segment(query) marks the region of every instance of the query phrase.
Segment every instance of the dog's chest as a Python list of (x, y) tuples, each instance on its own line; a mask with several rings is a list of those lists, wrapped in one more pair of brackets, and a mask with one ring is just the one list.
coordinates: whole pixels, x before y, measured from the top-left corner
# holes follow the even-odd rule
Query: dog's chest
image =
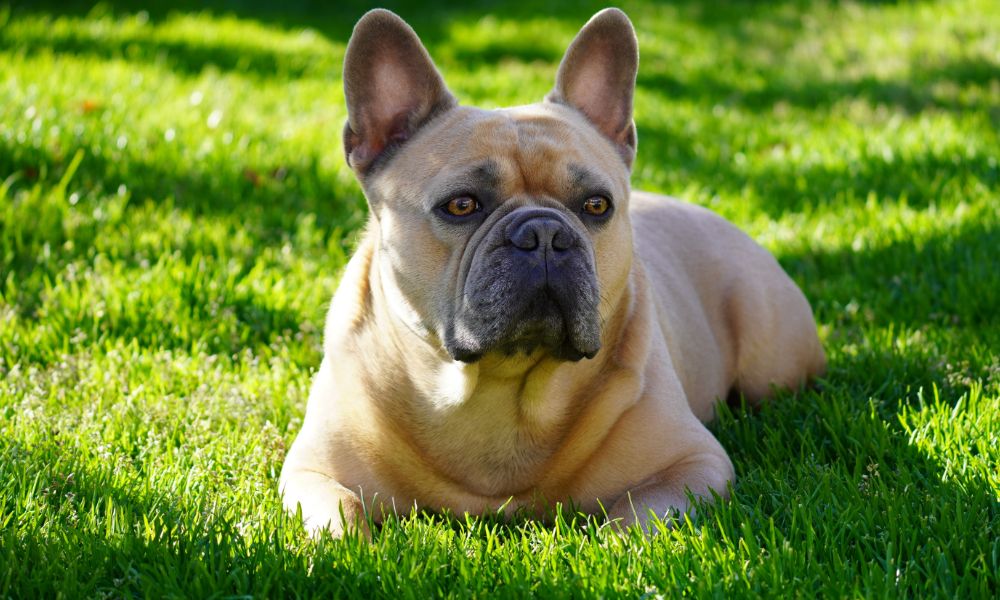
[(460, 482), (472, 492), (490, 496), (516, 494), (536, 485), (549, 461), (559, 448), (565, 432), (565, 407), (556, 402), (544, 403), (525, 394), (522, 385), (512, 382), (507, 385), (502, 384), (479, 386), (466, 402), (426, 417), (415, 435), (421, 448), (437, 471)]

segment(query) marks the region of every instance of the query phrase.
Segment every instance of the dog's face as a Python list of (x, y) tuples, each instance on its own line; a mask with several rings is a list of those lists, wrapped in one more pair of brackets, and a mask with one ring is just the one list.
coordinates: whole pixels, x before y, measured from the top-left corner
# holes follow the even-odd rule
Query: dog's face
[(632, 258), (631, 226), (628, 220), (629, 171), (636, 145), (630, 106), (638, 60), (634, 33), (626, 17), (617, 10), (599, 12), (583, 29), (564, 56), (554, 89), (542, 104), (490, 111), (457, 106), (413, 31), (393, 13), (372, 10), (357, 24), (345, 57), (345, 88), (350, 118), (344, 133), (345, 152), (365, 190), (378, 230), (377, 266), (382, 290), (394, 313), (424, 336), (433, 336), (454, 359), (472, 362), (491, 352), (507, 354), (544, 352), (567, 361), (595, 356), (601, 345), (602, 324), (612, 309), (610, 302), (625, 288)]

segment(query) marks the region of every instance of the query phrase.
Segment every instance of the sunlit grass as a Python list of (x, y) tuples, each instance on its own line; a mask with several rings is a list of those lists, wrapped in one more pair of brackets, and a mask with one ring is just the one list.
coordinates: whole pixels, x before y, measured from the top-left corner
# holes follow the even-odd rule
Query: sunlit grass
[[(705, 205), (730, 218), (773, 252), (813, 302), (831, 367), (821, 389), (783, 397), (759, 413), (726, 413), (713, 427), (738, 468), (733, 499), (652, 540), (618, 536), (566, 510), (553, 527), (515, 520), (420, 517), (391, 521), (368, 542), (311, 542), (279, 506), (276, 474), (301, 421), (311, 374), (319, 363), (324, 310), (366, 215), (364, 201), (339, 148), (344, 109), (339, 69), (350, 28), (365, 7), (179, 3), (26, 3), (0, 9), (0, 479), (0, 596), (392, 595), (654, 597), (660, 594), (994, 597), (1000, 590), (1000, 254), (1000, 11), (992, 1), (890, 3), (696, 2), (623, 4), (638, 28), (642, 55), (636, 106), (640, 143), (633, 184)], [(598, 5), (475, 2), (460, 7), (412, 2), (395, 7), (420, 33), (459, 99), (490, 107), (534, 102), (547, 92), (563, 48)]]

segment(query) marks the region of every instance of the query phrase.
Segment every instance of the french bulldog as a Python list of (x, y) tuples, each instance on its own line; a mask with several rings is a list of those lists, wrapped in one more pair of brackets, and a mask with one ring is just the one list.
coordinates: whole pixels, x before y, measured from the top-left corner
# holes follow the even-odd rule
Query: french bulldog
[(287, 454), (279, 484), (285, 507), (301, 513), (307, 529), (341, 535), (403, 508), (476, 514), (519, 509), (542, 519), (559, 502), (627, 526), (686, 511), (692, 499), (726, 497), (735, 472), (725, 450), (703, 424), (714, 417), (716, 403), (735, 393), (756, 404), (778, 388), (797, 388), (823, 372), (826, 362), (807, 299), (770, 254), (735, 227), (706, 209), (630, 188), (630, 172), (638, 145), (632, 107), (638, 63), (637, 39), (629, 18), (616, 8), (597, 12), (572, 41), (558, 69), (553, 90), (538, 104), (493, 110), (458, 105), (413, 29), (389, 10), (371, 10), (358, 21), (345, 53), (343, 80), (349, 117), (343, 135), (344, 153), (366, 196), (370, 212), (367, 227), (332, 299), (324, 334), (324, 358), (314, 378), (302, 429)]

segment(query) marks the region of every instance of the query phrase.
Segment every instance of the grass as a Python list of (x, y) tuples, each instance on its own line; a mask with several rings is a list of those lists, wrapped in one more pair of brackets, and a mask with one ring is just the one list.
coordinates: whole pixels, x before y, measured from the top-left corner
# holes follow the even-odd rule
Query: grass
[[(395, 597), (769, 595), (997, 597), (1000, 584), (1000, 7), (987, 0), (943, 2), (624, 2), (639, 31), (642, 54), (636, 109), (640, 143), (633, 184), (711, 207), (742, 227), (773, 252), (811, 298), (831, 366), (820, 390), (785, 396), (759, 413), (728, 412), (713, 427), (738, 468), (733, 499), (654, 539), (620, 538), (569, 511), (551, 528), (528, 522), (422, 516), (390, 521), (372, 542), (309, 540), (281, 509), (275, 485), (285, 450), (301, 424), (310, 375), (319, 364), (323, 312), (365, 216), (364, 200), (343, 159), (339, 138), (345, 116), (339, 70), (350, 28), (365, 7), (291, 0), (274, 9), (264, 2), (24, 3), (0, 7), (0, 482), (0, 597), (385, 595)], [(420, 32), (456, 94), (465, 102), (489, 106), (533, 102), (547, 92), (563, 48), (598, 5), (474, 1), (461, 6), (392, 5)]]

